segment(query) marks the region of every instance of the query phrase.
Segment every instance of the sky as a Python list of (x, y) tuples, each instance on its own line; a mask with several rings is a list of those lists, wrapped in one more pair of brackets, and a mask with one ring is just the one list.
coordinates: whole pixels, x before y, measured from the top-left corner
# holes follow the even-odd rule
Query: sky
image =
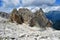
[(45, 11), (43, 12), (46, 12), (54, 10), (58, 10), (59, 12), (60, 8), (60, 0), (0, 0), (0, 11), (1, 11), (9, 13), (15, 8), (19, 9), (20, 8), (24, 8), (22, 7), (28, 8), (33, 11), (37, 10), (37, 9), (41, 8)]
[(56, 0), (55, 4), (60, 5), (60, 0)]

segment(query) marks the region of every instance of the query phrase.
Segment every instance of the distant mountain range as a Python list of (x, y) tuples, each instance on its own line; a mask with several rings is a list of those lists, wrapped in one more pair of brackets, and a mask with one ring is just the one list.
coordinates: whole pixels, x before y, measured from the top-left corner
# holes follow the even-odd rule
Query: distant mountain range
[[(45, 13), (47, 18), (50, 20), (54, 21), (53, 22), (57, 20), (60, 20), (60, 11), (50, 11), (47, 13)], [(0, 16), (6, 18), (10, 17), (9, 16), (9, 13), (4, 12), (0, 12)]]
[[(55, 29), (59, 29), (60, 31), (60, 11), (50, 11), (47, 13), (45, 13), (46, 17), (53, 22), (53, 28)], [(0, 16), (4, 18), (9, 18), (10, 14), (9, 13), (1, 12), (0, 11)]]
[(9, 14), (5, 12), (0, 12), (0, 16), (3, 18), (9, 18)]
[(46, 13), (47, 18), (53, 21), (53, 22), (59, 20), (60, 20), (60, 11), (48, 11), (50, 12)]
[(60, 30), (60, 11), (49, 11), (51, 12), (46, 13), (46, 17), (53, 22), (52, 28), (53, 27), (55, 29)]

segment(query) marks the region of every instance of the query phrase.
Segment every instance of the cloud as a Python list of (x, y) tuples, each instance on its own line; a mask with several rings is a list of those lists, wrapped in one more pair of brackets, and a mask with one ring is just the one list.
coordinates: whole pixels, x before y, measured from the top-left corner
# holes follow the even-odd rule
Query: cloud
[(0, 6), (0, 11), (9, 12), (11, 12), (13, 8), (15, 8), (19, 9), (20, 7), (23, 8), (24, 7), (29, 9), (33, 11), (40, 9), (38, 8), (43, 8), (44, 12), (46, 10), (52, 10), (50, 9), (54, 10), (53, 9), (52, 7), (49, 7), (49, 5), (55, 5), (53, 4), (57, 1), (55, 0), (0, 0), (3, 2), (0, 2), (0, 4), (3, 4), (1, 5)]
[(57, 1), (55, 0), (22, 0), (23, 6), (39, 6), (44, 4), (47, 5), (51, 5), (55, 3)]
[(22, 5), (19, 4), (21, 4), (20, 1), (21, 0), (1, 0), (0, 4), (4, 6), (0, 6), (0, 11), (9, 12), (14, 8), (16, 8)]
[(20, 4), (20, 0), (3, 0), (7, 5), (11, 5), (18, 6), (16, 5)]
[(49, 6), (43, 9), (45, 11), (43, 12), (55, 11), (60, 11), (60, 6)]
[(33, 13), (37, 11), (35, 10), (40, 10), (38, 9), (42, 8), (44, 12), (55, 11), (60, 11), (60, 6), (48, 6), (42, 7), (44, 6), (35, 7), (29, 6), (31, 7), (21, 7), (17, 8), (19, 11), (19, 8), (27, 8), (33, 12)]

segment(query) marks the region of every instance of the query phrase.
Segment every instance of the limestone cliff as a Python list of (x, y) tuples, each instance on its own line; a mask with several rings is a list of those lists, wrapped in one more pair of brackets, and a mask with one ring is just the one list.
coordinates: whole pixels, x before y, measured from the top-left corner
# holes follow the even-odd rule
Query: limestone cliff
[(33, 16), (32, 12), (28, 9), (26, 8), (20, 8), (18, 11), (18, 13), (22, 15), (24, 20), (24, 23), (29, 23), (29, 22)]
[(23, 23), (23, 19), (21, 14), (20, 16), (17, 10), (18, 9), (13, 9), (12, 13), (10, 15), (10, 20), (11, 22), (15, 22), (19, 24), (22, 24)]
[[(36, 22), (40, 27), (44, 27), (49, 26), (49, 27), (52, 26), (52, 22), (46, 18), (46, 17), (42, 9), (40, 7), (40, 10), (38, 10), (34, 13), (35, 15), (34, 19), (33, 17), (32, 20), (30, 22), (30, 27), (32, 25), (36, 25)], [(32, 23), (32, 21), (33, 21), (33, 22)]]

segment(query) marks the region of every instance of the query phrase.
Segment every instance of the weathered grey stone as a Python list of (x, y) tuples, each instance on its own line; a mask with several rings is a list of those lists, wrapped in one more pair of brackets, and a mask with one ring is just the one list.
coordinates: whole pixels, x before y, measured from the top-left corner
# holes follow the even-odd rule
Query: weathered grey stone
[(32, 27), (36, 25), (36, 21), (35, 18), (32, 18), (29, 23), (29, 27), (30, 26)]
[(36, 22), (40, 27), (44, 27), (43, 28), (47, 26), (52, 26), (52, 22), (46, 18), (46, 17), (42, 9), (40, 7), (40, 10), (38, 10), (34, 13), (35, 15), (35, 17), (31, 19), (30, 24), (30, 26), (32, 26), (36, 25)]
[(31, 11), (29, 9), (25, 8), (20, 8), (18, 11), (18, 13), (22, 15), (24, 20), (24, 23), (29, 23), (29, 22), (31, 19), (33, 15)]
[(5, 12), (0, 12), (0, 17), (8, 19), (9, 18), (9, 14)]
[(22, 15), (19, 14), (17, 10), (18, 9), (13, 9), (12, 13), (10, 15), (10, 20), (11, 22), (15, 22), (19, 24), (22, 24), (23, 22), (23, 20)]

